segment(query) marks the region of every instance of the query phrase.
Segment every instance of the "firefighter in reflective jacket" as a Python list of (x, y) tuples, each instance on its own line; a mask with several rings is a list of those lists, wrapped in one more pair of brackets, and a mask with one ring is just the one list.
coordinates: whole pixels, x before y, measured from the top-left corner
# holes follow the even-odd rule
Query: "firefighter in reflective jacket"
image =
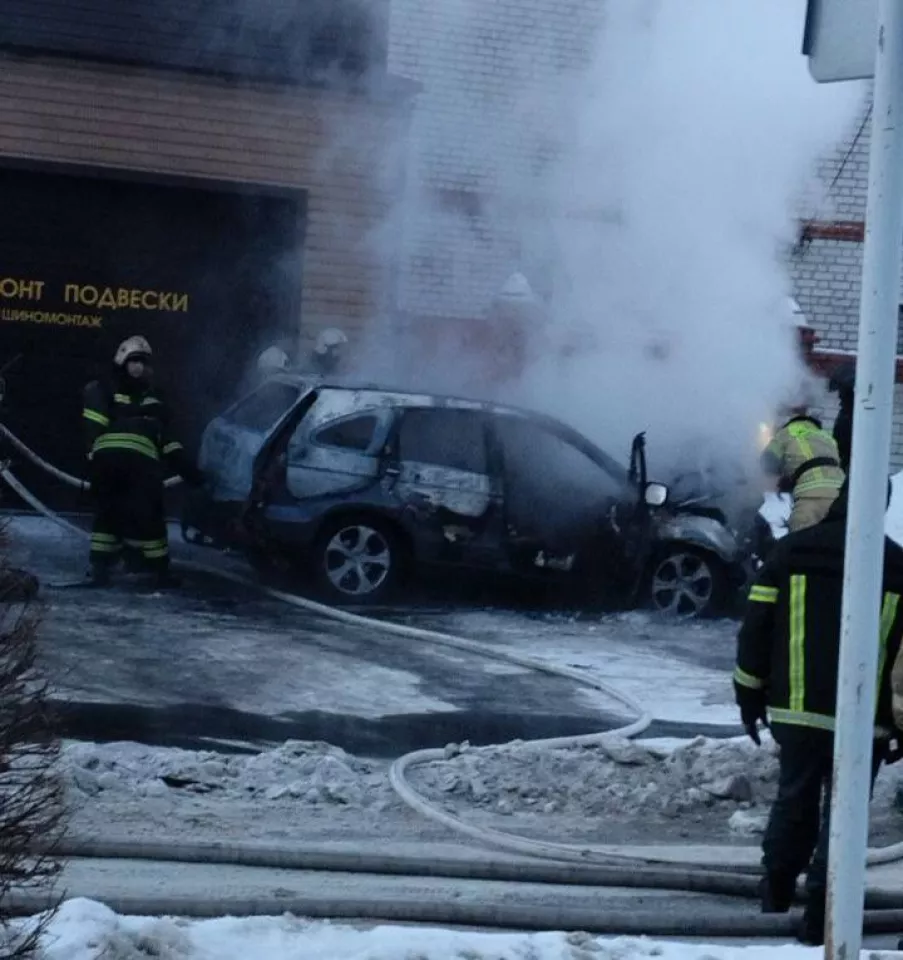
[[(769, 726), (781, 752), (778, 790), (763, 839), (762, 911), (785, 914), (793, 902), (797, 878), (808, 866), (808, 900), (799, 939), (816, 946), (823, 942), (829, 823), (846, 521), (847, 490), (846, 486), (821, 523), (780, 540), (751, 588), (747, 611), (739, 633), (734, 685), (743, 725), (758, 746), (760, 722)], [(872, 639), (879, 645), (879, 679), (872, 762), (873, 780), (882, 761), (899, 759), (899, 749), (891, 749), (891, 741), (900, 742), (894, 723), (891, 681), (894, 672), (903, 677), (903, 663), (898, 664), (903, 632), (903, 549), (886, 538), (880, 636)]]
[(837, 497), (845, 476), (840, 464), (840, 457), (836, 441), (822, 426), (821, 422), (803, 407), (793, 408), (791, 418), (775, 434), (762, 454), (761, 463), (765, 473), (777, 479), (779, 491), (792, 494), (793, 506), (788, 524), (790, 532), (799, 531), (820, 522), (826, 515)]
[(154, 573), (160, 586), (176, 585), (169, 571), (169, 554), (163, 497), (163, 482), (166, 475), (180, 475), (193, 485), (203, 481), (198, 469), (186, 458), (181, 444), (171, 434), (168, 406), (153, 385), (150, 344), (142, 337), (131, 337), (116, 350), (111, 386), (95, 381), (85, 387), (83, 415), (87, 433), (87, 452), (95, 509), (90, 556), (90, 579), (99, 586), (109, 582), (111, 572), (126, 550), (135, 555), (147, 570)]

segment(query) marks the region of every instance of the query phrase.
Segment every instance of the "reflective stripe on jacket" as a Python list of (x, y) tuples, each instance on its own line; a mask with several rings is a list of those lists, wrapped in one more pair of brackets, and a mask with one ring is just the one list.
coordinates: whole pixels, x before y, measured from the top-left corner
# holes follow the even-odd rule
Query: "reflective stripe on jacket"
[[(807, 496), (836, 496), (844, 482), (844, 473), (840, 465), (840, 456), (836, 441), (814, 418), (800, 417), (787, 422), (775, 435), (766, 448), (762, 456), (763, 466), (768, 473), (779, 477), (788, 485), (795, 479), (792, 491), (794, 497)], [(805, 464), (811, 461), (821, 461), (821, 465), (815, 465), (810, 469), (805, 469)], [(823, 465), (825, 460), (834, 462), (835, 466)]]
[[(840, 636), (840, 620), (846, 523), (842, 503), (837, 503), (824, 522), (780, 540), (750, 591), (748, 606), (740, 632), (734, 680), (739, 686), (766, 691), (770, 721), (824, 731), (834, 730)], [(885, 545), (884, 589), (878, 638), (878, 697), (876, 711), (876, 734), (887, 734), (894, 724), (891, 676), (900, 680), (899, 706), (903, 709), (903, 663), (898, 663), (903, 629), (903, 549), (888, 539)]]
[(154, 391), (145, 391), (120, 389), (113, 392), (97, 381), (85, 387), (84, 395), (83, 418), (86, 430), (87, 453), (89, 458), (100, 452), (114, 450), (126, 453), (132, 453), (157, 461), (164, 459), (171, 460), (170, 467), (178, 467), (178, 459), (183, 453), (182, 444), (170, 436), (168, 407), (161, 396)]

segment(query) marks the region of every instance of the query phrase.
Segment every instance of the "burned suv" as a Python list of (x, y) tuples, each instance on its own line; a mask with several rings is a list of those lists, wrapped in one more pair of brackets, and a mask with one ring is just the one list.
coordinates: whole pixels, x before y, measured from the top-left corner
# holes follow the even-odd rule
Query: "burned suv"
[(725, 526), (707, 517), (677, 515), (667, 506), (667, 488), (647, 481), (643, 436), (634, 439), (629, 468), (623, 466), (576, 431), (552, 418), (497, 404), (335, 383), (285, 373), (268, 381), (206, 427), (198, 463), (209, 479), (207, 488), (187, 502), (183, 525), (186, 540), (243, 550), (257, 567), (296, 566), (311, 573), (325, 598), (342, 603), (379, 601), (410, 577), (429, 568), (581, 587), (589, 597), (612, 597), (627, 605), (651, 598), (656, 607), (686, 616), (710, 611), (723, 601), (739, 550)]

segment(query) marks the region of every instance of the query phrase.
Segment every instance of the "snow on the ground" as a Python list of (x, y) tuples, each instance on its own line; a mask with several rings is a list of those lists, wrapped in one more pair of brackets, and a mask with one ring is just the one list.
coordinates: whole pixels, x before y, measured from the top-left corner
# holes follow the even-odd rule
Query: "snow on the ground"
[(499, 748), (447, 747), (445, 760), (420, 767), (411, 775), (412, 782), (434, 801), (464, 808), (478, 806), (508, 815), (540, 812), (580, 818), (600, 818), (631, 821), (641, 818), (648, 822), (662, 817), (674, 818), (713, 811), (725, 823), (737, 809), (746, 808), (773, 795), (777, 776), (776, 748), (770, 741), (757, 750), (749, 740), (713, 741), (700, 738), (673, 749), (661, 749), (621, 739), (611, 739), (598, 746), (557, 749), (534, 748), (527, 744), (512, 744)]
[(821, 950), (787, 945), (746, 947), (658, 942), (644, 938), (596, 938), (584, 933), (484, 933), (423, 927), (378, 926), (367, 930), (323, 921), (309, 921), (291, 916), (191, 921), (178, 919), (121, 917), (97, 902), (78, 898), (64, 903), (43, 938), (43, 960), (146, 960), (149, 956), (162, 960), (362, 960), (526, 960), (638, 960), (649, 957), (670, 960), (807, 960), (821, 954)]
[(383, 769), (375, 764), (355, 757), (328, 743), (289, 741), (276, 748), (250, 755), (232, 755), (155, 747), (126, 742), (102, 745), (78, 742), (66, 744), (61, 754), (60, 765), (74, 798), (123, 795), (162, 796), (182, 791), (193, 797), (209, 795), (213, 799), (226, 803), (240, 799), (272, 804), (283, 801), (297, 809), (299, 805), (351, 806), (359, 808), (376, 807), (389, 803), (393, 796)]
[[(409, 777), (414, 785), (438, 806), (464, 816), (476, 812), (514, 818), (541, 814), (557, 836), (566, 823), (633, 824), (640, 820), (653, 835), (665, 822), (691, 822), (723, 837), (728, 830), (741, 837), (761, 834), (776, 790), (778, 772), (777, 747), (767, 735), (759, 748), (747, 738), (714, 741), (701, 737), (675, 746), (611, 739), (597, 746), (548, 749), (521, 743), (486, 748), (452, 745), (446, 748), (446, 759), (415, 768)], [(883, 770), (875, 790), (873, 825), (901, 833), (900, 817), (893, 809), (900, 777), (892, 766)]]
[[(540, 833), (558, 841), (581, 842), (590, 835), (600, 842), (700, 840), (747, 843), (761, 833), (776, 784), (777, 765), (775, 747), (767, 736), (759, 749), (746, 738), (642, 743), (611, 738), (604, 746), (559, 749), (539, 748), (518, 742), (501, 747), (478, 748), (449, 744), (445, 759), (411, 770), (412, 784), (439, 807), (476, 822), (500, 824), (507, 832)], [(386, 766), (357, 759), (330, 745), (294, 741), (256, 755), (229, 756), (128, 743), (65, 745), (60, 762), (73, 812), (72, 834), (85, 837), (126, 833), (136, 839), (147, 838), (139, 828), (202, 839), (305, 841), (332, 836), (415, 839), (436, 833), (427, 819), (404, 806), (389, 785)], [(872, 808), (873, 834), (881, 844), (903, 839), (903, 818), (894, 806), (903, 775), (894, 765), (881, 771)]]

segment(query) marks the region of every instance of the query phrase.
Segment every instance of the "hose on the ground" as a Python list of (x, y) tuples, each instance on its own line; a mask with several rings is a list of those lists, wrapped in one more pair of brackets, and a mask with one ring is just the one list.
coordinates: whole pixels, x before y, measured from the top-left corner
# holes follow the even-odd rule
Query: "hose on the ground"
[[(238, 866), (262, 869), (439, 878), (548, 885), (672, 891), (750, 899), (760, 897), (760, 878), (748, 874), (681, 866), (585, 866), (532, 859), (402, 855), (381, 850), (367, 853), (336, 849), (321, 845), (286, 848), (266, 844), (203, 842), (180, 843), (62, 837), (61, 841), (35, 850), (57, 856), (101, 860), (123, 859), (159, 862)], [(903, 891), (872, 887), (866, 891), (865, 902), (868, 909), (903, 909)]]
[[(308, 918), (477, 927), (527, 931), (556, 931), (659, 937), (728, 938), (753, 937), (792, 938), (797, 930), (798, 918), (791, 915), (763, 915), (741, 911), (713, 914), (700, 910), (681, 909), (677, 916), (669, 916), (665, 910), (638, 910), (631, 904), (622, 909), (603, 909), (593, 906), (564, 906), (556, 904), (473, 903), (456, 901), (453, 897), (442, 901), (337, 897), (327, 896), (320, 898), (290, 894), (253, 897), (214, 895), (188, 897), (123, 895), (104, 897), (104, 903), (116, 913), (126, 916), (209, 918), (294, 915)], [(49, 909), (46, 895), (11, 893), (4, 897), (4, 912), (11, 916), (29, 916)], [(866, 911), (863, 930), (866, 934), (897, 933), (903, 928), (903, 910)]]
[(57, 514), (53, 512), (36, 497), (19, 481), (8, 467), (0, 465), (0, 475), (10, 488), (25, 502), (49, 518), (67, 532), (79, 537), (87, 537), (90, 535), (86, 531)]
[[(630, 697), (605, 683), (571, 668), (561, 667), (475, 641), (421, 628), (387, 622), (342, 610), (254, 582), (238, 574), (187, 561), (180, 566), (252, 589), (292, 606), (341, 622), (471, 653), (489, 659), (568, 679), (578, 684), (601, 692), (637, 715), (636, 720), (619, 728), (597, 734), (526, 741), (523, 748), (545, 747), (550, 748), (602, 745), (614, 737), (635, 737), (651, 724), (651, 716)], [(404, 803), (431, 821), (510, 853), (567, 862), (602, 864), (622, 862), (650, 864), (682, 863), (662, 855), (640, 857), (626, 854), (617, 846), (590, 847), (536, 840), (473, 824), (434, 805), (410, 784), (406, 775), (414, 766), (445, 759), (445, 751), (432, 749), (416, 751), (397, 759), (390, 769), (390, 784)], [(868, 864), (872, 866), (903, 860), (902, 842), (868, 851)], [(30, 493), (28, 502), (37, 510), (75, 535), (86, 537), (87, 533), (66, 521)], [(724, 863), (694, 863), (683, 866), (718, 870)], [(6, 467), (0, 474), (7, 482), (13, 481), (19, 490), (25, 490)]]
[[(476, 654), (482, 657), (518, 665), (550, 675), (563, 677), (600, 691), (639, 716), (632, 724), (597, 734), (542, 739), (523, 742), (522, 748), (555, 748), (602, 745), (614, 737), (636, 737), (652, 723), (649, 714), (630, 697), (602, 682), (571, 668), (555, 666), (514, 652), (504, 651), (479, 642), (425, 629), (391, 623), (342, 610), (256, 583), (241, 575), (190, 562), (180, 564), (185, 568), (259, 590), (266, 595), (285, 603), (338, 621)], [(423, 797), (407, 780), (407, 771), (416, 765), (445, 759), (445, 750), (427, 749), (410, 753), (395, 761), (389, 771), (390, 784), (403, 802), (426, 818), (490, 846), (515, 854), (569, 862), (607, 864), (622, 862), (653, 864), (683, 863), (665, 856), (630, 856), (614, 845), (592, 847), (535, 840), (476, 825), (444, 810)], [(869, 849), (868, 864), (874, 866), (903, 860), (903, 842), (880, 848)], [(715, 870), (723, 868), (724, 863), (693, 863), (700, 868)]]
[[(29, 447), (2, 423), (0, 423), (0, 436), (10, 442), (13, 447), (35, 465), (56, 479), (65, 484), (85, 492), (91, 490), (91, 485), (89, 481), (73, 476), (58, 468), (41, 457)], [(172, 487), (182, 482), (182, 477), (169, 477), (163, 484), (167, 487)]]

